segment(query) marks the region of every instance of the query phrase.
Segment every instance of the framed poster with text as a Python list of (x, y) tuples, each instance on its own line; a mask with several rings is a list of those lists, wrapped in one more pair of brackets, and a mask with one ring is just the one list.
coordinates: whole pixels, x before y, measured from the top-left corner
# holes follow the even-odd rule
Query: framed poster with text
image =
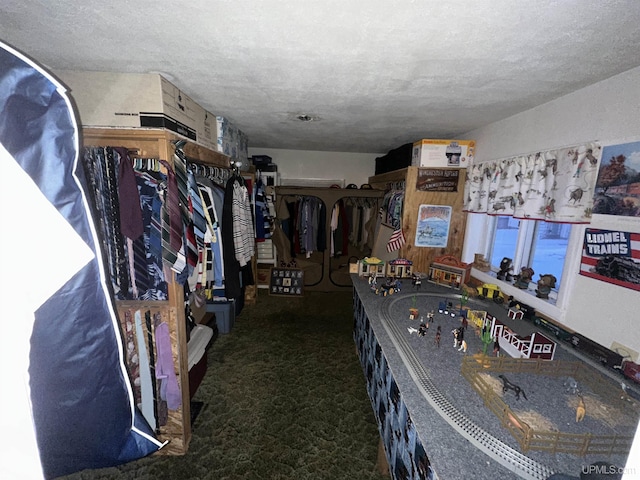
[(426, 205), (422, 204), (419, 208), (416, 230), (415, 247), (446, 247), (448, 242), (448, 238), (451, 219), (452, 207), (440, 205)]
[(615, 231), (586, 228), (580, 270), (581, 275), (627, 288), (640, 291), (640, 233), (634, 233), (623, 231)]

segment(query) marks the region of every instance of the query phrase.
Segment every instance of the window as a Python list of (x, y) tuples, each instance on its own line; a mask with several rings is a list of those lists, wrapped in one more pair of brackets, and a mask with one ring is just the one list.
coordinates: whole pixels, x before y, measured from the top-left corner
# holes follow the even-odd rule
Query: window
[(560, 283), (571, 229), (571, 225), (532, 220), (520, 220), (512, 217), (502, 216), (497, 216), (492, 218), (493, 225), (490, 229), (492, 236), (489, 246), (490, 250), (488, 256), (493, 267), (499, 267), (501, 260), (505, 257), (512, 259), (513, 274), (517, 275), (523, 267), (531, 267), (534, 271), (533, 281), (537, 282), (540, 275), (551, 274), (557, 278), (556, 291)]
[(491, 265), (496, 266), (500, 265), (501, 260), (505, 257), (509, 258), (513, 260), (515, 256), (520, 220), (509, 217), (503, 216), (501, 217), (493, 217), (495, 224), (493, 231), (493, 239), (491, 253), (489, 256)]
[(562, 276), (564, 261), (566, 254), (571, 227), (571, 224), (562, 224), (536, 221), (535, 226), (534, 239), (528, 263), (537, 275), (551, 274), (555, 276), (557, 280), (557, 285), (560, 283)]

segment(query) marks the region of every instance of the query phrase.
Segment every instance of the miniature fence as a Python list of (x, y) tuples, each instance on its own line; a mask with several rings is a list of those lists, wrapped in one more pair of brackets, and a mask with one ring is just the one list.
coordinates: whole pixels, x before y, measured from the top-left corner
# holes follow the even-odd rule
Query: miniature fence
[(598, 455), (628, 454), (633, 441), (633, 436), (625, 435), (608, 435), (574, 434), (546, 431), (536, 431), (518, 417), (484, 379), (479, 374), (480, 372), (521, 373), (555, 376), (569, 376), (584, 382), (598, 382), (584, 368), (579, 362), (562, 362), (537, 359), (527, 359), (483, 357), (468, 356), (463, 358), (461, 373), (482, 398), (485, 404), (517, 441), (523, 453), (530, 450), (543, 451), (551, 453), (565, 453), (581, 456), (593, 454)]
[(504, 326), (501, 326), (500, 331), (498, 335), (503, 338), (512, 346), (526, 358), (529, 358), (531, 351), (531, 339), (524, 340), (518, 337), (518, 335), (514, 332), (504, 329)]

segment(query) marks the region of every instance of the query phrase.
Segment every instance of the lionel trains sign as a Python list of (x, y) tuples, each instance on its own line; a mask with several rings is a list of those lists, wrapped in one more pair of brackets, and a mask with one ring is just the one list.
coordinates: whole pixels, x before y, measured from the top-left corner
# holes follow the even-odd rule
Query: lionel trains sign
[(592, 229), (586, 228), (580, 274), (585, 276), (632, 289), (640, 291), (640, 234), (627, 232)]

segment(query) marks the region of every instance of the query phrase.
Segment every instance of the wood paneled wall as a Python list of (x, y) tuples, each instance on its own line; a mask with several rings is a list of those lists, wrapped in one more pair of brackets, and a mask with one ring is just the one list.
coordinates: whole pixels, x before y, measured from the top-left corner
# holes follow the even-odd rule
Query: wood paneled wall
[[(457, 192), (434, 192), (420, 191), (416, 189), (419, 167), (409, 167), (404, 169), (369, 177), (369, 183), (376, 189), (388, 190), (393, 184), (404, 182), (405, 194), (402, 219), (402, 227), (406, 243), (398, 254), (398, 258), (407, 258), (413, 262), (413, 271), (427, 274), (430, 265), (435, 258), (444, 255), (451, 255), (461, 260), (467, 217), (467, 213), (463, 212), (464, 186), (467, 170), (459, 169)], [(415, 241), (419, 207), (424, 204), (429, 205), (442, 205), (452, 207), (452, 213), (447, 246), (443, 248), (423, 247), (415, 247)]]

